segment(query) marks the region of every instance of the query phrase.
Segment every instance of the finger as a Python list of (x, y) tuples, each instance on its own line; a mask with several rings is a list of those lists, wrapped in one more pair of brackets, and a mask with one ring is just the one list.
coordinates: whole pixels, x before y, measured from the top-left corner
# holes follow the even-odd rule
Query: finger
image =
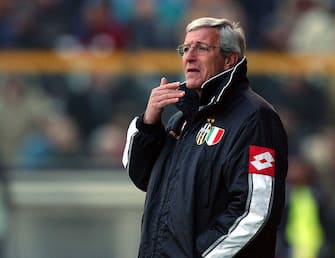
[(153, 90), (151, 96), (153, 98), (165, 99), (168, 98), (176, 98), (182, 97), (185, 93), (184, 91), (180, 90), (176, 90), (175, 88), (171, 89), (159, 88), (157, 88)]
[(162, 77), (161, 80), (159, 88), (168, 89), (175, 89), (179, 87), (180, 86), (180, 82), (179, 81), (177, 82), (168, 83), (168, 81), (166, 77)]
[(168, 81), (166, 77), (162, 77), (161, 79), (160, 86), (164, 85), (168, 83)]
[(167, 99), (164, 99), (158, 102), (153, 103), (153, 105), (155, 108), (160, 110), (165, 108), (167, 106), (178, 102), (179, 100), (179, 98), (171, 98)]

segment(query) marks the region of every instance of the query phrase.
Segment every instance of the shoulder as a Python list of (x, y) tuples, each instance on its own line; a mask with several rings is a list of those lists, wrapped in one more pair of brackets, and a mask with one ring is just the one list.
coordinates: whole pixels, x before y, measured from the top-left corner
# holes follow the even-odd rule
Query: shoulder
[(273, 105), (260, 95), (258, 94), (250, 88), (246, 89), (248, 90), (243, 91), (240, 98), (238, 107), (239, 105), (240, 112), (245, 114), (245, 118), (248, 119), (255, 116), (256, 117), (263, 118), (270, 117), (279, 118), (277, 110), (273, 107)]
[(276, 125), (280, 127), (283, 127), (281, 120), (278, 113), (272, 105), (265, 99), (250, 88), (248, 88), (235, 95), (233, 100), (231, 100), (230, 104), (224, 107), (223, 106), (222, 118), (227, 121), (231, 121), (231, 123), (238, 127), (249, 127), (256, 126), (260, 124), (267, 124)]

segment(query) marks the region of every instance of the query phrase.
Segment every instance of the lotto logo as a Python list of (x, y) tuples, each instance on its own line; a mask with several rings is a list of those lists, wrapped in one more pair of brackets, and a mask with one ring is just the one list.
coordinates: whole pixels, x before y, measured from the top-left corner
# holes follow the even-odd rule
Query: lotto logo
[(251, 145), (250, 147), (249, 154), (249, 173), (261, 174), (268, 175), (274, 177), (275, 173), (275, 150), (270, 148), (258, 146)]

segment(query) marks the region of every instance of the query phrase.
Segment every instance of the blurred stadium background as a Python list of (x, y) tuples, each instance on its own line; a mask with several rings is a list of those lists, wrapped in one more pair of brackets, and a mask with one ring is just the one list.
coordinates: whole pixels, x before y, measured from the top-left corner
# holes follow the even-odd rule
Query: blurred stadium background
[[(0, 258), (136, 258), (144, 194), (131, 185), (120, 163), (128, 121), (143, 111), (151, 88), (158, 84), (162, 75), (171, 80), (182, 80), (180, 59), (174, 50), (183, 39), (185, 25), (193, 18), (204, 16), (224, 17), (240, 22), (247, 35), (249, 75), (252, 87), (275, 106), (281, 115), (289, 136), (290, 165), (288, 178), (287, 203), (278, 239), (277, 258), (335, 258), (335, 200), (334, 196), (335, 170), (335, 0), (329, 0), (210, 0), (0, 0), (0, 167), (1, 175), (0, 230)], [(165, 116), (174, 111), (172, 107), (165, 112)]]

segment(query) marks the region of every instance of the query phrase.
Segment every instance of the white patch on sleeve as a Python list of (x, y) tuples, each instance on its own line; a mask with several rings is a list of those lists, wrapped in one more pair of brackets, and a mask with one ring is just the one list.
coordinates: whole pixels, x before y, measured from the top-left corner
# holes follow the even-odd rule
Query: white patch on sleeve
[(129, 154), (130, 156), (129, 150), (131, 149), (132, 139), (138, 132), (138, 130), (136, 127), (136, 123), (138, 119), (138, 117), (135, 117), (131, 122), (128, 129), (127, 133), (127, 137), (125, 146), (123, 154), (122, 161), (124, 167), (127, 168), (127, 167), (129, 160)]
[(237, 254), (258, 232), (266, 222), (270, 212), (272, 204), (274, 182), (274, 178), (270, 176), (261, 174), (249, 174), (249, 178), (251, 183), (250, 187), (249, 200), (250, 206), (237, 222), (231, 227), (227, 235), (221, 237), (207, 250), (202, 255), (206, 258), (230, 258)]

